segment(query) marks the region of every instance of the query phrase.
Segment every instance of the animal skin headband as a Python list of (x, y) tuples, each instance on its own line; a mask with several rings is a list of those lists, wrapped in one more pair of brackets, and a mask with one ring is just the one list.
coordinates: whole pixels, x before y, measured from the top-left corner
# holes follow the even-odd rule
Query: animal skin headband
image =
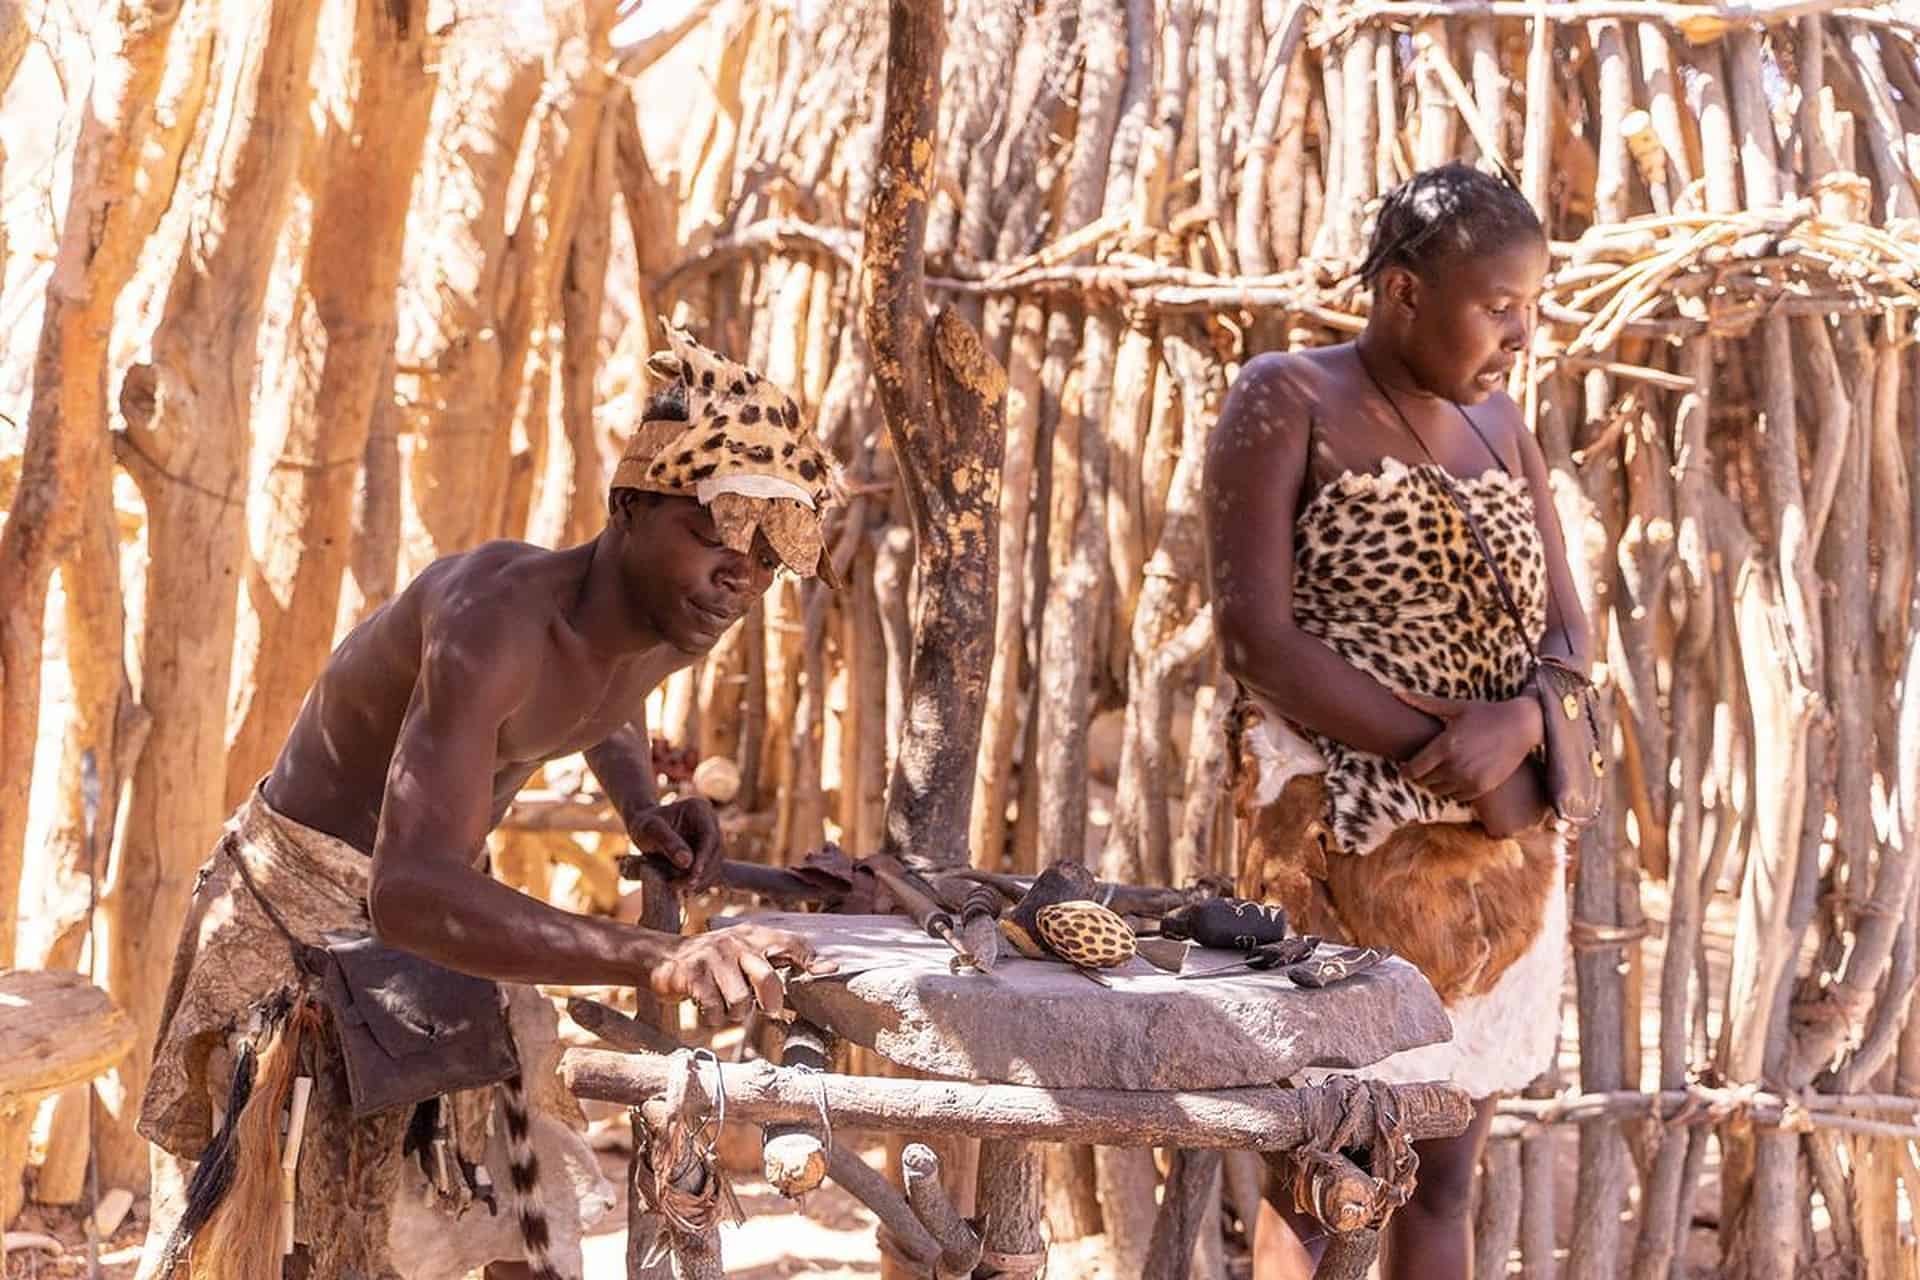
[(635, 429), (610, 486), (695, 498), (709, 510), (724, 544), (744, 555), (751, 548), (756, 530), (764, 533), (779, 559), (797, 575), (819, 576), (832, 587), (840, 585), (824, 546), (823, 517), (826, 509), (844, 500), (836, 466), (803, 423), (794, 399), (758, 374), (697, 342), (686, 331), (666, 325), (668, 348), (651, 356), (648, 368), (671, 381), (662, 391), (682, 402), (686, 420), (647, 419)]

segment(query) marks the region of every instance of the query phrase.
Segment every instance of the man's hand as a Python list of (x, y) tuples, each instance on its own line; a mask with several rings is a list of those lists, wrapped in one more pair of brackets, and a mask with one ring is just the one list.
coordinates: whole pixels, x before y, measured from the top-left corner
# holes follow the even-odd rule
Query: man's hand
[(628, 821), (628, 833), (637, 851), (657, 855), (669, 865), (671, 878), (684, 882), (686, 887), (696, 891), (709, 887), (718, 876), (724, 851), (720, 824), (712, 804), (704, 798), (695, 797), (646, 809)]
[(776, 965), (811, 974), (831, 973), (836, 967), (832, 962), (816, 958), (808, 941), (795, 933), (745, 923), (686, 938), (648, 977), (652, 993), (666, 1001), (695, 1000), (703, 1024), (714, 1026), (742, 1020), (755, 1002), (769, 1016), (778, 1017), (784, 1009), (784, 987)]
[(1456, 700), (1398, 691), (1400, 701), (1442, 721), (1442, 730), (1403, 766), (1405, 776), (1438, 794), (1471, 805), (1510, 779), (1540, 741), (1543, 729), (1538, 701), (1530, 697), (1498, 701)]

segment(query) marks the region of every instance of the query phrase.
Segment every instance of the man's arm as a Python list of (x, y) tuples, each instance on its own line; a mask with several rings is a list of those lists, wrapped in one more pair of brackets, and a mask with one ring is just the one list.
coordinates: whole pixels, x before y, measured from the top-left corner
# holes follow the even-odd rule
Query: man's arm
[(651, 743), (643, 704), (633, 719), (601, 743), (582, 752), (585, 760), (611, 800), (637, 850), (661, 856), (673, 877), (684, 879), (687, 888), (706, 889), (718, 875), (724, 850), (720, 824), (711, 804), (703, 798), (692, 797), (661, 806), (655, 790)]
[(449, 638), (447, 624), (433, 628), (390, 766), (371, 872), (369, 908), (379, 939), (464, 973), (500, 981), (578, 985), (644, 985), (665, 999), (695, 998), (708, 1021), (744, 1015), (754, 995), (771, 1012), (782, 1007), (782, 987), (769, 959), (784, 958), (804, 967), (812, 957), (803, 939), (746, 925), (686, 940), (608, 920), (573, 915), (522, 894), (479, 870), (471, 860), (490, 829), (497, 734), (532, 679), (539, 643), (496, 618), (464, 631), (486, 639)]

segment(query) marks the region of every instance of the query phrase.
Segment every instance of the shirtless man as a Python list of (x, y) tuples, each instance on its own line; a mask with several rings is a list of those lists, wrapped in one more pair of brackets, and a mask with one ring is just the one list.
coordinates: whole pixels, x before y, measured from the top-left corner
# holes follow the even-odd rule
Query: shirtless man
[(702, 889), (717, 871), (723, 844), (713, 807), (699, 797), (661, 806), (656, 797), (643, 701), (663, 679), (705, 654), (769, 587), (779, 561), (762, 533), (745, 555), (722, 544), (710, 512), (693, 499), (620, 488), (611, 497), (608, 525), (596, 541), (558, 551), (501, 541), (438, 561), (345, 639), (310, 695), (262, 792), (266, 802), (286, 817), (336, 836), (373, 857), (368, 904), (379, 939), (462, 972), (499, 981), (572, 985), (645, 985), (665, 1000), (693, 999), (708, 1023), (740, 1019), (755, 998), (769, 1012), (781, 1009), (781, 984), (770, 960), (807, 961), (803, 939), (747, 925), (684, 938), (559, 910), (492, 878), (480, 863), (486, 837), (530, 775), (546, 761), (581, 751), (640, 850), (662, 854), (685, 884)]
[[(654, 367), (673, 380), (650, 403), (612, 480), (607, 527), (591, 543), (556, 551), (502, 541), (439, 560), (347, 637), (310, 693), (272, 772), (236, 816), (202, 873), (182, 934), (141, 1120), (142, 1133), (181, 1160), (203, 1160), (221, 1132), (245, 1133), (248, 1096), (222, 1080), (221, 1052), (253, 1055), (261, 1075), (290, 1032), (261, 1012), (314, 996), (296, 955), (334, 930), (371, 932), (380, 943), (504, 987), (521, 1075), (505, 1085), (504, 1124), (492, 1124), (493, 1091), (452, 1089), (443, 1098), (464, 1177), (428, 1179), (403, 1156), (413, 1108), (354, 1121), (338, 1057), (300, 1068), (317, 1074), (300, 1169), (295, 1225), (309, 1274), (451, 1275), (524, 1252), (533, 1275), (567, 1274), (591, 1195), (571, 1190), (571, 1171), (598, 1167), (558, 1117), (569, 1105), (552, 1080), (553, 1011), (530, 984), (643, 986), (667, 1002), (692, 999), (709, 1025), (784, 1008), (781, 970), (829, 971), (800, 936), (747, 924), (686, 938), (558, 910), (492, 878), (484, 867), (485, 838), (541, 763), (582, 751), (640, 850), (659, 856), (681, 884), (704, 888), (719, 871), (723, 839), (712, 807), (702, 799), (658, 803), (643, 701), (663, 679), (707, 653), (769, 587), (778, 568), (833, 579), (821, 537), (821, 512), (840, 497), (833, 470), (784, 392), (674, 330)], [(510, 1183), (513, 1213), (475, 1216), (472, 1201)], [(221, 1232), (190, 1214), (181, 1236), (217, 1252)], [(155, 1205), (154, 1236), (169, 1240), (175, 1215)], [(530, 1274), (510, 1262), (489, 1268), (494, 1278)]]

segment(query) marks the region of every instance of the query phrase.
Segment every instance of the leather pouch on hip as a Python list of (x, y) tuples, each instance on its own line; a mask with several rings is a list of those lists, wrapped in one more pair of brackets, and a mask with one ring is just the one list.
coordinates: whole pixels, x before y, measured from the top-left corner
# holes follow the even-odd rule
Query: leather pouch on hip
[(306, 946), (302, 962), (319, 980), (322, 998), (333, 1015), (344, 1058), (353, 1115), (358, 1119), (422, 1102), (447, 1093), (499, 1083), (517, 1073), (519, 1067), (499, 984), (453, 971), (414, 954), (381, 944), (368, 933), (328, 932), (323, 946)]

